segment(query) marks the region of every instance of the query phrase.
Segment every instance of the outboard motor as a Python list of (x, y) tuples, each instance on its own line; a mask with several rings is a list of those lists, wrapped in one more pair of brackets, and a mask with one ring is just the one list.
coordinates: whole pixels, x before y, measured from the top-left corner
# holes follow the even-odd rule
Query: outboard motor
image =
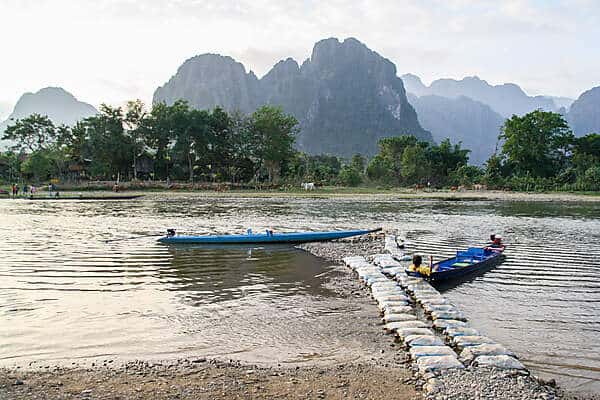
[(176, 230), (172, 228), (168, 228), (170, 229), (167, 229), (167, 237), (172, 237), (176, 235)]

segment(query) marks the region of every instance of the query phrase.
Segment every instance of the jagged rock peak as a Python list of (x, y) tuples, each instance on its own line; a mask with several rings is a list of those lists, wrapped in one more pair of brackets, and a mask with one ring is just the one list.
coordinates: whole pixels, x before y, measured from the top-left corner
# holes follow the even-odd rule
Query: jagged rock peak
[(185, 99), (195, 108), (208, 109), (220, 106), (230, 110), (239, 110), (245, 112), (252, 112), (259, 103), (258, 98), (258, 79), (252, 71), (246, 72), (244, 65), (227, 56), (207, 53), (193, 57), (185, 61), (165, 85), (157, 89), (154, 94), (153, 103), (162, 102), (171, 104), (180, 99)]
[(377, 152), (377, 140), (385, 136), (413, 134), (423, 140), (432, 141), (431, 134), (423, 129), (419, 124), (414, 110), (408, 102), (402, 81), (397, 77), (395, 65), (354, 38), (348, 38), (341, 42), (337, 39), (331, 38), (320, 41), (314, 45), (311, 56), (299, 67), (297, 62), (290, 58), (279, 61), (260, 81), (251, 73), (246, 73), (242, 65), (231, 58), (215, 55), (198, 56), (186, 61), (166, 84), (155, 91), (154, 101), (164, 101), (170, 104), (179, 99), (185, 99), (194, 107), (204, 109), (219, 105), (229, 110), (237, 109), (249, 113), (264, 103), (281, 106), (285, 112), (293, 114), (300, 122), (301, 131), (296, 144), (304, 151), (311, 153), (326, 153), (347, 156), (357, 153), (371, 155)]
[(425, 86), (419, 86), (412, 81), (406, 80), (413, 85), (409, 85), (410, 89), (419, 92), (414, 94), (420, 95), (434, 95), (451, 98), (456, 98), (461, 96), (465, 96), (488, 105), (497, 112), (506, 117), (512, 116), (513, 114), (522, 115), (536, 109), (540, 109), (554, 111), (558, 108), (552, 99), (541, 96), (529, 96), (517, 85), (513, 83), (505, 83), (497, 85), (491, 85), (486, 81), (476, 76), (469, 76), (459, 80), (448, 78), (440, 79), (433, 81), (429, 87)]
[(71, 125), (83, 118), (96, 114), (97, 110), (91, 105), (87, 103), (79, 101), (73, 94), (60, 87), (45, 87), (34, 93), (28, 92), (23, 94), (17, 102), (11, 114), (7, 120), (23, 118), (35, 113), (46, 115), (56, 124), (64, 124)]
[(567, 115), (567, 119), (574, 132), (578, 137), (590, 133), (596, 133), (600, 134), (600, 86), (597, 86), (581, 94), (577, 100), (572, 104)]

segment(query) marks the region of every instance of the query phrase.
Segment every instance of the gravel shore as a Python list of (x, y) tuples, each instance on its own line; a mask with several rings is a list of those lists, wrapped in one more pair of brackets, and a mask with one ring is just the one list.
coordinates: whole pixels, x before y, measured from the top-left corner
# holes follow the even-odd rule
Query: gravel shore
[[(349, 318), (338, 318), (332, 314), (330, 327), (319, 327), (322, 335), (336, 335), (347, 347), (345, 352), (354, 361), (333, 357), (324, 361), (309, 355), (300, 363), (293, 360), (285, 360), (275, 365), (258, 365), (220, 358), (189, 357), (176, 360), (120, 362), (116, 359), (106, 359), (99, 362), (81, 361), (69, 368), (33, 362), (26, 366), (0, 369), (0, 400), (25, 399), (187, 399), (370, 399), (423, 399), (422, 394), (417, 389), (407, 356), (382, 330), (377, 308), (367, 292), (347, 271), (345, 267), (338, 266), (328, 269), (324, 286), (335, 294), (336, 302)], [(315, 348), (320, 343), (310, 343)]]
[(422, 398), (415, 390), (410, 376), (405, 368), (393, 368), (383, 365), (338, 365), (322, 368), (317, 367), (301, 368), (263, 368), (231, 362), (208, 361), (204, 359), (186, 359), (171, 363), (157, 363), (135, 362), (126, 364), (118, 368), (68, 369), (57, 368), (43, 372), (21, 372), (6, 369), (0, 371), (0, 398), (4, 400), (23, 399), (217, 399), (397, 399), (403, 400)]
[[(455, 400), (504, 399), (508, 400), (545, 399), (586, 400), (600, 400), (600, 394), (582, 394), (565, 391), (557, 387), (554, 381), (546, 381), (522, 372), (501, 370), (496, 368), (470, 366), (462, 370), (453, 370), (426, 382), (420, 379), (415, 380), (416, 387), (426, 389), (423, 394), (426, 399), (447, 400)], [(303, 244), (299, 247), (315, 255), (341, 264), (344, 257), (351, 256), (366, 256), (384, 252), (383, 234), (379, 234), (341, 241)]]
[(440, 377), (426, 381), (413, 375), (408, 355), (390, 336), (384, 334), (379, 322), (378, 311), (367, 290), (341, 264), (341, 258), (351, 255), (369, 255), (383, 252), (383, 234), (378, 234), (351, 240), (309, 244), (300, 247), (337, 265), (328, 271), (325, 287), (361, 311), (352, 315), (350, 326), (340, 326), (339, 333), (350, 343), (360, 343), (368, 357), (360, 356), (353, 362), (332, 361), (326, 365), (296, 365), (283, 363), (271, 366), (245, 364), (238, 361), (197, 357), (157, 362), (139, 361), (120, 363), (107, 360), (99, 365), (79, 364), (66, 368), (51, 365), (7, 368), (0, 369), (0, 400), (25, 399), (299, 399), (488, 399), (539, 399), (600, 400), (600, 396), (592, 395), (579, 396), (561, 390), (552, 382), (545, 382), (526, 374), (482, 367), (471, 367), (446, 373)]

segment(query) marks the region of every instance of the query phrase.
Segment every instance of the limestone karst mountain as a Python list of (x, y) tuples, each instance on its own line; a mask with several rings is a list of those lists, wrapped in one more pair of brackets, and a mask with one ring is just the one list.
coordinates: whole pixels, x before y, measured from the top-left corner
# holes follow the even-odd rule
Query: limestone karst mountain
[(475, 76), (471, 77), (466, 77), (460, 80), (450, 79), (439, 79), (434, 81), (428, 86), (424, 85), (418, 76), (411, 74), (406, 74), (402, 76), (407, 92), (418, 96), (433, 95), (450, 98), (456, 98), (464, 96), (488, 105), (496, 112), (507, 118), (511, 117), (513, 114), (522, 115), (537, 109), (541, 109), (549, 111), (555, 111), (565, 103), (564, 99), (560, 100), (558, 105), (551, 97), (543, 96), (529, 96), (517, 85), (513, 83), (507, 83), (499, 85), (491, 85), (487, 82)]
[(24, 118), (34, 113), (46, 115), (57, 125), (64, 124), (71, 125), (81, 119), (96, 114), (97, 110), (91, 105), (76, 99), (72, 94), (60, 87), (46, 87), (34, 93), (27, 93), (23, 94), (16, 104), (12, 112), (5, 121), (0, 124), (0, 139), (6, 127), (16, 120)]
[(471, 149), (470, 158), (470, 164), (482, 165), (495, 151), (500, 128), (504, 121), (503, 117), (494, 111), (487, 105), (463, 96), (456, 98), (447, 98), (439, 96), (429, 95), (418, 97), (409, 92), (408, 99), (416, 111), (421, 125), (432, 133), (434, 139), (437, 143), (449, 137), (453, 143), (461, 140), (463, 148)]
[(572, 104), (568, 113), (567, 114), (567, 120), (576, 136), (582, 136), (591, 133), (596, 133), (600, 134), (600, 86), (591, 89), (581, 94), (577, 100)]
[(402, 81), (397, 76), (394, 64), (370, 49), (356, 39), (350, 38), (341, 42), (331, 37), (315, 44), (311, 57), (300, 66), (292, 58), (279, 62), (260, 80), (231, 58), (208, 54), (197, 56), (186, 61), (165, 85), (157, 89), (154, 95), (154, 102), (164, 101), (169, 104), (183, 98), (196, 108), (210, 108), (222, 105), (225, 109), (250, 112), (264, 104), (280, 105), (285, 111), (294, 115), (300, 122), (301, 131), (297, 141), (298, 148), (311, 154), (326, 153), (348, 157), (355, 153), (374, 155), (377, 150), (377, 141), (383, 137), (404, 134), (412, 134), (423, 140), (432, 141), (431, 134), (420, 126), (414, 108), (408, 103)]

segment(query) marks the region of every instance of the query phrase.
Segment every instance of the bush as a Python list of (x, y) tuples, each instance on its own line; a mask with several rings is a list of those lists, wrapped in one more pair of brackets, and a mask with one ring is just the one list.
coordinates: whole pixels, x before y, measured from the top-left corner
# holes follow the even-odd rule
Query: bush
[(362, 183), (362, 177), (359, 171), (349, 166), (344, 166), (340, 171), (339, 175), (339, 179), (341, 184), (347, 186), (357, 186)]

